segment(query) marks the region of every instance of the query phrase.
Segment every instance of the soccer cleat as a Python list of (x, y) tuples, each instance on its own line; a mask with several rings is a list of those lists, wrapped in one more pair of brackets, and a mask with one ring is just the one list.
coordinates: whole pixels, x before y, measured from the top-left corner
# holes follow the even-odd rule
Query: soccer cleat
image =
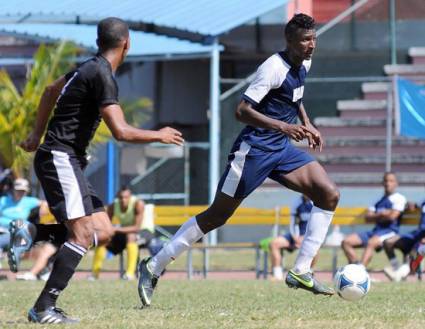
[(309, 272), (302, 274), (298, 274), (291, 270), (287, 274), (285, 281), (289, 288), (293, 288), (296, 289), (300, 288), (311, 292), (315, 294), (319, 294), (326, 295), (330, 296), (335, 294), (335, 291), (331, 288), (327, 287), (316, 280), (313, 276), (311, 272)]
[(10, 244), (8, 252), (8, 261), (9, 267), (12, 272), (18, 272), (19, 265), (20, 259), (21, 254), (29, 250), (32, 244), (32, 237), (29, 229), (29, 225), (22, 220), (14, 220), (9, 224), (10, 240)]
[(139, 277), (138, 286), (138, 290), (139, 296), (144, 307), (145, 306), (150, 306), (153, 293), (158, 281), (158, 277), (153, 274), (149, 268), (148, 264), (151, 258), (147, 257), (141, 261), (138, 267)]
[(28, 320), (31, 322), (45, 324), (74, 324), (80, 321), (77, 319), (69, 318), (62, 309), (58, 308), (54, 306), (52, 306), (41, 312), (36, 312), (34, 308), (30, 309), (28, 316)]

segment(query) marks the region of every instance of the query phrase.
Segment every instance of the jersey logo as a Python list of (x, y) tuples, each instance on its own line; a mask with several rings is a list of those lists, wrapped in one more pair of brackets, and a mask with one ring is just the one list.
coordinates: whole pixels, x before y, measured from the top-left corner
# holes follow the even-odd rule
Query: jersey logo
[(302, 99), (304, 90), (304, 86), (300, 86), (302, 87), (295, 88), (293, 91), (293, 97), (292, 101), (295, 102), (296, 102), (300, 99)]

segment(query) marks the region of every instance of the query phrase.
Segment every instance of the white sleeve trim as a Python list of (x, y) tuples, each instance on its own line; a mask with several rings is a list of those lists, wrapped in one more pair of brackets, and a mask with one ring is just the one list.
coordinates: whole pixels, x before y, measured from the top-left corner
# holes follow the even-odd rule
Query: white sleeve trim
[(285, 79), (289, 69), (284, 63), (282, 59), (279, 54), (274, 54), (261, 64), (257, 70), (255, 77), (244, 94), (252, 100), (258, 103), (265, 97), (270, 90), (275, 89), (280, 87)]
[(310, 60), (305, 60), (304, 59), (303, 64), (306, 69), (307, 73), (308, 73), (311, 67), (312, 62), (311, 58)]
[(402, 194), (398, 193), (395, 193), (390, 196), (389, 197), (390, 201), (394, 204), (393, 205), (392, 209), (397, 210), (401, 212), (405, 210), (406, 204), (407, 203), (406, 199)]

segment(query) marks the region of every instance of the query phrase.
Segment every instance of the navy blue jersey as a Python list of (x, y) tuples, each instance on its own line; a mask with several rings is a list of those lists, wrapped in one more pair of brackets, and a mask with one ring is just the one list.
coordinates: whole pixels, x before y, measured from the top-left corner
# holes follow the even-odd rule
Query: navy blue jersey
[(291, 207), (290, 229), (290, 233), (294, 236), (301, 236), (305, 235), (307, 224), (310, 217), (311, 212), (313, 205), (312, 200), (306, 200), (301, 197), (296, 200), (295, 204)]
[[(253, 81), (243, 95), (243, 99), (251, 104), (254, 109), (271, 118), (291, 124), (296, 123), (300, 104), (303, 96), (304, 88), (304, 82), (311, 65), (311, 60), (306, 61), (299, 67), (291, 64), (284, 52), (280, 52), (273, 55), (260, 65)], [(289, 140), (288, 136), (284, 135), (280, 132), (251, 126), (247, 125), (238, 136), (248, 144), (264, 150), (272, 151), (281, 149), (285, 147)]]
[[(376, 204), (368, 209), (373, 212), (378, 213), (383, 210), (392, 209), (400, 211), (401, 213), (405, 210), (406, 202), (406, 198), (399, 193), (394, 193), (390, 195), (384, 195), (379, 201), (375, 203)], [(399, 227), (400, 223), (401, 216), (395, 221), (386, 221), (380, 222), (378, 221), (374, 229), (375, 230), (387, 229), (388, 228), (396, 232), (398, 232)]]

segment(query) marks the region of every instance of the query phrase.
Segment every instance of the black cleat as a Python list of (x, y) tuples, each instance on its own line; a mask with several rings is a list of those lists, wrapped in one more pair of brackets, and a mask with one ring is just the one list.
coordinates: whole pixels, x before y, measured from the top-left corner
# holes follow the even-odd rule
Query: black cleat
[(30, 309), (28, 313), (28, 318), (29, 322), (39, 323), (44, 324), (75, 324), (80, 321), (77, 319), (69, 318), (62, 309), (58, 308), (54, 306), (52, 306), (41, 312), (36, 312), (34, 308)]
[(148, 266), (147, 266), (151, 258), (150, 257), (143, 259), (140, 263), (138, 267), (139, 276), (138, 287), (138, 292), (143, 306), (150, 306), (153, 293), (158, 281), (158, 277), (154, 275), (151, 271)]

